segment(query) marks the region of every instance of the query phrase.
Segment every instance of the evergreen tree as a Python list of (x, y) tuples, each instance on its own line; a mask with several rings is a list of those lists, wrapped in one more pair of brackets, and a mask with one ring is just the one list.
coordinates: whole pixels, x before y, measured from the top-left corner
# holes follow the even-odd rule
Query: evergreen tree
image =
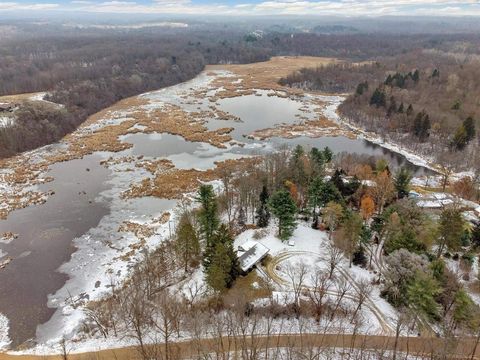
[(418, 137), (421, 141), (424, 141), (429, 135), (429, 133), (431, 126), (429, 115), (422, 111), (423, 112), (419, 112), (415, 118), (413, 127), (413, 131), (414, 135)]
[(464, 128), (466, 133), (466, 138), (467, 142), (469, 142), (474, 139), (476, 134), (475, 125), (474, 119), (472, 117), (468, 117), (468, 118), (464, 120), (463, 125)]
[(368, 82), (361, 82), (363, 83), (359, 83), (357, 86), (355, 94), (358, 96), (363, 95), (363, 94), (367, 89), (368, 91)]
[(397, 112), (397, 106), (396, 101), (393, 95), (390, 98), (390, 104), (387, 111), (387, 116), (391, 116), (392, 114)]
[(392, 76), (389, 74), (386, 79), (384, 83), (386, 85), (391, 85), (393, 80)]
[(363, 227), (363, 221), (361, 217), (355, 212), (349, 211), (343, 223), (345, 240), (346, 240), (346, 247), (349, 258), (349, 267), (351, 267), (353, 261), (353, 257), (355, 253), (358, 249), (360, 242), (360, 237), (362, 233)]
[(397, 195), (399, 199), (403, 198), (407, 196), (409, 192), (409, 187), (412, 176), (411, 172), (406, 168), (405, 167), (401, 167), (395, 174), (394, 180), (394, 184), (397, 192)]
[(479, 246), (480, 248), (480, 221), (472, 230), (471, 237), (471, 241), (472, 245), (478, 248)]
[(464, 289), (460, 289), (455, 293), (454, 304), (453, 318), (455, 322), (455, 326), (462, 325), (467, 325), (471, 324), (472, 316), (475, 312), (476, 308), (475, 304), (471, 298), (468, 294)]
[(333, 159), (333, 153), (329, 147), (327, 145), (323, 150), (323, 157), (326, 163), (330, 163)]
[(395, 86), (400, 87), (398, 88), (403, 88), (405, 85), (406, 76), (401, 74), (397, 72), (393, 77), (392, 81), (392, 85)]
[(200, 232), (202, 236), (206, 243), (206, 248), (214, 248), (212, 242), (212, 238), (220, 223), (220, 221), (218, 217), (217, 200), (211, 185), (201, 185), (197, 194), (196, 200), (201, 203), (201, 208), (199, 214)]
[(412, 76), (412, 80), (416, 83), (418, 83), (419, 79), (420, 78), (418, 69), (416, 69), (413, 74)]
[(451, 146), (456, 150), (462, 150), (467, 146), (468, 142), (468, 137), (467, 132), (463, 124), (462, 123), (455, 133), (453, 138), (451, 142)]
[(406, 112), (407, 116), (411, 116), (413, 113), (414, 112), (412, 104), (409, 104), (409, 105)]
[(386, 96), (384, 91), (379, 89), (380, 88), (376, 88), (374, 92), (371, 97), (370, 101), (370, 105), (374, 105), (378, 108), (379, 107), (385, 107), (386, 105)]
[(280, 239), (284, 241), (287, 240), (292, 236), (293, 232), (296, 227), (296, 222), (295, 217), (297, 210), (297, 208), (289, 192), (285, 190), (279, 190), (270, 197), (268, 204), (271, 212), (278, 220), (278, 234)]
[(430, 134), (431, 124), (430, 119), (428, 114), (425, 114), (425, 115), (422, 122), (422, 128), (421, 139), (423, 140), (427, 138)]
[(231, 286), (240, 272), (238, 257), (233, 247), (233, 237), (226, 224), (222, 224), (215, 233), (212, 238), (212, 245), (205, 254), (204, 265), (204, 271), (206, 275), (206, 281), (214, 290), (221, 291)]
[(441, 255), (445, 247), (447, 247), (452, 250), (456, 251), (460, 248), (461, 244), (461, 239), (463, 234), (464, 224), (464, 220), (460, 210), (456, 208), (445, 208), (442, 212), (440, 218), (440, 235), (438, 253), (438, 257)]
[(318, 149), (319, 148), (313, 147), (311, 148), (309, 155), (310, 161), (312, 169), (312, 175), (313, 177), (322, 175), (324, 170), (325, 160), (323, 152)]
[(433, 78), (437, 77), (438, 78), (440, 74), (439, 70), (438, 69), (434, 69), (431, 76)]
[(200, 252), (200, 246), (199, 241), (194, 228), (187, 213), (183, 213), (181, 217), (177, 228), (176, 235), (175, 247), (178, 254), (183, 263), (185, 272), (187, 272), (190, 264), (199, 256)]
[(307, 177), (305, 169), (304, 157), (305, 153), (303, 148), (301, 145), (297, 145), (294, 150), (291, 157), (289, 165), (293, 178), (294, 182), (302, 186), (306, 184), (307, 180)]
[(399, 113), (404, 113), (405, 109), (404, 111), (404, 104), (402, 101), (397, 111)]
[(417, 235), (412, 227), (407, 224), (389, 224), (389, 230), (385, 243), (385, 252), (390, 253), (400, 249), (405, 249), (412, 253), (421, 253), (425, 250), (425, 246), (419, 241)]
[(420, 314), (426, 315), (428, 319), (438, 320), (439, 314), (439, 306), (435, 300), (435, 297), (441, 293), (441, 289), (435, 279), (425, 273), (418, 271), (414, 279), (407, 287), (407, 297), (409, 305)]
[(330, 180), (330, 181), (340, 192), (343, 196), (345, 186), (344, 184), (343, 177), (344, 173), (342, 170), (338, 169), (336, 169)]
[(209, 267), (205, 269), (206, 279), (207, 284), (212, 288), (217, 291), (222, 291), (227, 288), (227, 285), (231, 280), (230, 276), (227, 270), (231, 265), (230, 260), (226, 254), (226, 249), (222, 244), (218, 244), (214, 249), (214, 252), (212, 257), (211, 264)]
[(413, 132), (415, 136), (419, 137), (422, 131), (422, 121), (423, 115), (422, 113), (418, 113), (415, 118), (414, 121), (413, 128)]
[(267, 227), (269, 223), (270, 217), (270, 213), (267, 205), (269, 197), (268, 190), (266, 186), (267, 185), (263, 185), (262, 190), (259, 197), (260, 203), (256, 210), (256, 214), (257, 226), (261, 228)]

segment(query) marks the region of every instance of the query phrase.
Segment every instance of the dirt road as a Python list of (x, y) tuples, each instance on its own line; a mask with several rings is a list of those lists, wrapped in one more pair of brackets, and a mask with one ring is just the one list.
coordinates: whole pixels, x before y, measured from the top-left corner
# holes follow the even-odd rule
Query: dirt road
[[(226, 352), (250, 349), (258, 351), (282, 348), (308, 349), (313, 347), (320, 348), (336, 347), (347, 349), (382, 350), (393, 350), (395, 346), (395, 337), (389, 336), (322, 334), (294, 334), (290, 335), (268, 336), (247, 337), (225, 338), (221, 341), (217, 339), (194, 340), (170, 344), (171, 359), (178, 359), (199, 358), (203, 355), (221, 350)], [(478, 359), (480, 355), (480, 347), (477, 347), (475, 339), (462, 339), (454, 343), (447, 343), (441, 338), (399, 337), (397, 345), (397, 351), (426, 357), (432, 354), (440, 354), (445, 353), (460, 359), (472, 359), (472, 353), (476, 349), (474, 359)], [(105, 350), (97, 352), (74, 354), (69, 355), (67, 359), (76, 360), (85, 360), (89, 359), (104, 360), (116, 359), (114, 360), (140, 359), (141, 357), (137, 349), (130, 347), (125, 348)], [(0, 354), (0, 360), (60, 360), (62, 356), (19, 356)], [(159, 346), (158, 352), (165, 352), (164, 346)]]

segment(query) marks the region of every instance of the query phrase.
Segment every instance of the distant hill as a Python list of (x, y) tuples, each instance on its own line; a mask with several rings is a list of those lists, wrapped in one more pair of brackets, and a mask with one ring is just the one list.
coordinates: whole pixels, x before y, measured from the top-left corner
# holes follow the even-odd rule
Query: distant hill
[(356, 33), (360, 30), (352, 26), (338, 25), (319, 25), (314, 27), (312, 30), (314, 33), (321, 34), (339, 34), (343, 33), (347, 34)]

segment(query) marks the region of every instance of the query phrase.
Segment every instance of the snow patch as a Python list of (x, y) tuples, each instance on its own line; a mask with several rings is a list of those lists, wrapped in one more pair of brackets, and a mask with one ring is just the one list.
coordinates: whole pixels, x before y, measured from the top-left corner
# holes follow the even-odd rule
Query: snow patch
[(11, 342), (11, 341), (8, 334), (9, 330), (9, 321), (7, 317), (0, 313), (0, 350), (3, 350), (7, 348)]

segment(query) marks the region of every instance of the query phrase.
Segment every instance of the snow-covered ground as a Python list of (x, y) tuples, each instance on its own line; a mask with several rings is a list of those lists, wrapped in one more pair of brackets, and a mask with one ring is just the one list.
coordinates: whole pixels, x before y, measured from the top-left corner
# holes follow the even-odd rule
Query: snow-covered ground
[(8, 335), (9, 325), (9, 321), (5, 316), (0, 313), (0, 350), (4, 348), (7, 348), (10, 343), (10, 340)]
[[(328, 249), (331, 243), (326, 232), (313, 229), (306, 222), (299, 222), (298, 226), (290, 240), (294, 245), (292, 246), (283, 242), (275, 236), (276, 227), (272, 224), (262, 236), (257, 240), (261, 231), (257, 230), (248, 230), (239, 235), (235, 241), (235, 247), (247, 241), (253, 240), (261, 243), (270, 249), (270, 255), (274, 257), (280, 256), (283, 260), (276, 264), (275, 275), (286, 281), (281, 286), (277, 285), (278, 297), (283, 298), (282, 292), (288, 292), (292, 290), (291, 281), (292, 273), (301, 266), (306, 268), (307, 274), (303, 282), (306, 288), (313, 286), (314, 277), (317, 270), (327, 271), (329, 267), (328, 260), (329, 260)], [(396, 311), (387, 301), (380, 297), (380, 291), (378, 287), (374, 287), (364, 308), (363, 313), (364, 322), (360, 331), (372, 334), (385, 333), (385, 330), (392, 327), (397, 317)], [(347, 294), (353, 302), (351, 306), (354, 307), (356, 294), (356, 284), (362, 281), (373, 282), (377, 276), (373, 273), (355, 265), (350, 268), (348, 259), (343, 258), (336, 272), (338, 279), (345, 279), (353, 285)], [(332, 288), (336, 288), (334, 283)]]
[(0, 116), (0, 127), (8, 127), (13, 125), (14, 124), (14, 120), (13, 117), (9, 116)]

